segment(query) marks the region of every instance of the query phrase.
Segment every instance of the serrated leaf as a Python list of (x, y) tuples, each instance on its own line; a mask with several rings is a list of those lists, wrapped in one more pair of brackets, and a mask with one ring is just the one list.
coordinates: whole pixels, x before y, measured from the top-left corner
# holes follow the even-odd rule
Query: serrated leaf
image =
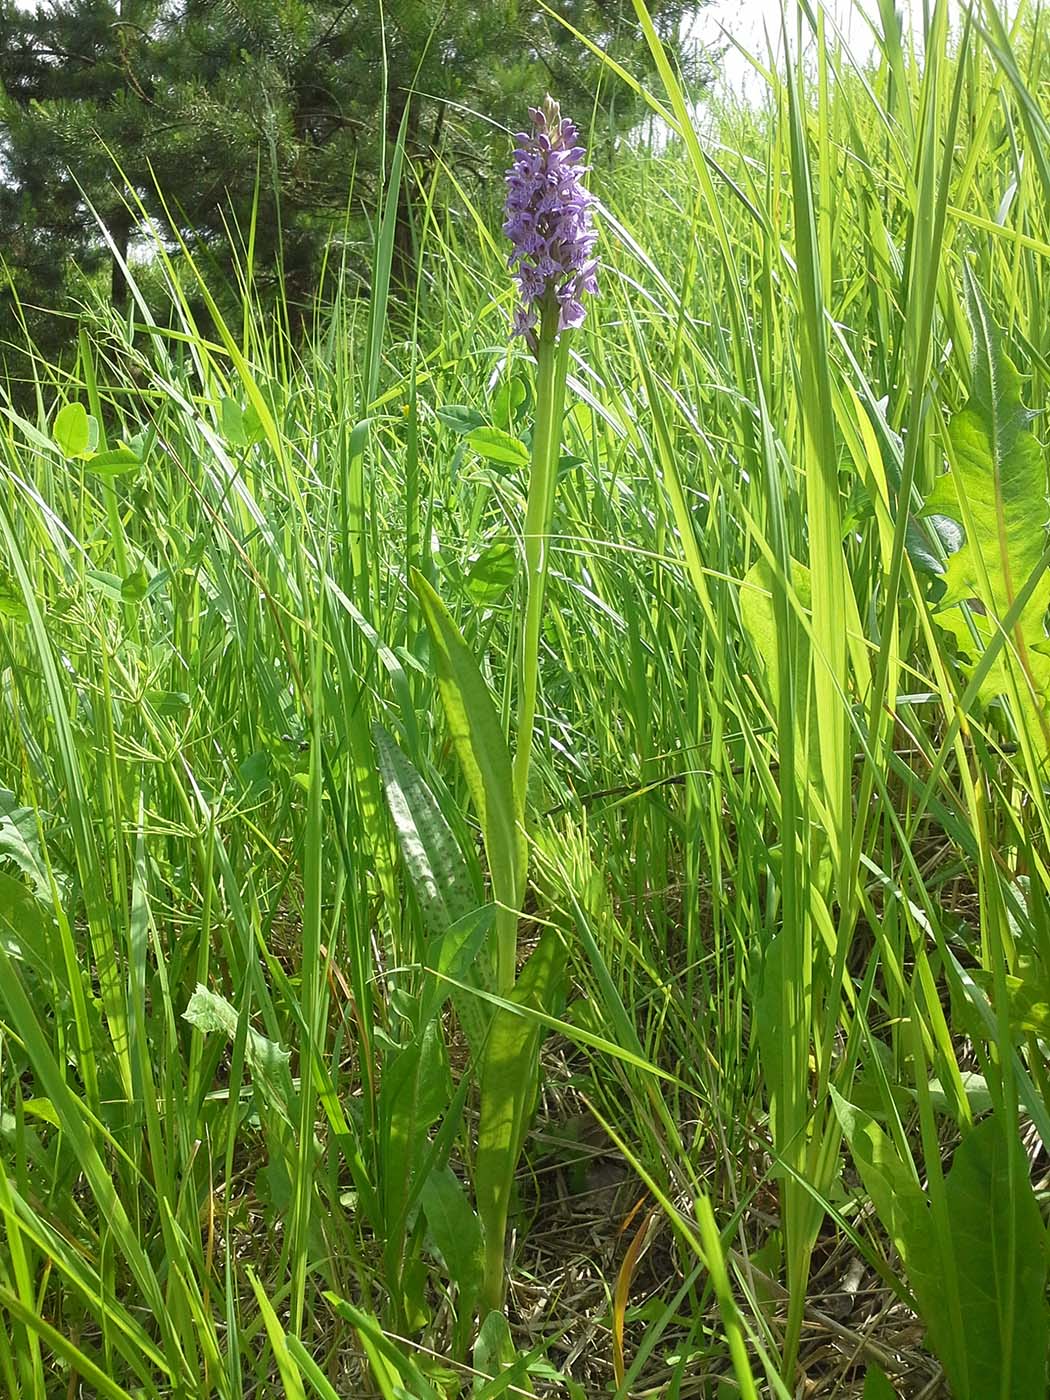
[[(953, 463), (951, 470), (936, 481), (923, 513), (947, 515), (962, 523), (966, 541), (949, 558), (945, 578), (945, 591), (935, 620), (954, 636), (961, 651), (976, 658), (992, 640), (1022, 590), (1034, 575), (1046, 545), (1047, 520), (1046, 467), (1042, 449), (1029, 428), (1030, 415), (1021, 402), (1019, 373), (1002, 347), (1000, 331), (991, 318), (977, 284), (967, 269), (969, 315), (973, 338), (972, 376), (969, 400), (948, 424)], [(1040, 650), (1046, 639), (1043, 621), (1050, 598), (1050, 583), (1044, 575), (1023, 607), (1009, 638), (1042, 706), (1050, 689), (1050, 659)], [(1006, 663), (1002, 655), (985, 678), (981, 695), (989, 699), (1009, 690)], [(983, 612), (970, 612), (970, 628), (958, 605), (977, 598)]]
[(66, 458), (77, 458), (83, 456), (91, 449), (91, 427), (88, 414), (83, 404), (76, 402), (65, 405), (56, 416), (52, 431), (53, 441)]

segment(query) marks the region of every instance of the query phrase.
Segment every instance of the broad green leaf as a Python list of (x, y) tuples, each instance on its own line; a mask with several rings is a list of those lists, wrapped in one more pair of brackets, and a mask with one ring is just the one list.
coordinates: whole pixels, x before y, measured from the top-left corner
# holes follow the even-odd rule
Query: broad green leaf
[[(774, 716), (778, 712), (780, 688), (780, 644), (772, 596), (774, 581), (771, 568), (765, 559), (759, 559), (743, 578), (740, 594), (741, 616), (756, 656), (766, 676)], [(810, 697), (798, 719), (798, 729), (795, 748), (797, 776), (803, 781), (808, 774), (812, 781), (820, 778), (819, 750), (815, 742), (816, 720), (810, 681), (810, 647), (808, 637), (800, 630), (796, 654), (791, 658), (796, 697)], [(808, 613), (811, 607), (810, 574), (805, 565), (793, 560), (791, 570), (791, 584), (801, 608)]]
[[(993, 1107), (994, 1101), (984, 1076), (974, 1071), (963, 1071), (959, 1077), (971, 1114), (977, 1116), (986, 1113)], [(955, 1096), (946, 1090), (940, 1081), (935, 1078), (929, 1082), (928, 1089), (931, 1105), (938, 1112), (949, 1114), (956, 1114)]]
[(91, 448), (91, 423), (85, 406), (77, 401), (66, 405), (57, 413), (52, 432), (53, 440), (66, 458), (76, 458), (84, 456)]
[(92, 474), (107, 477), (113, 477), (134, 471), (142, 465), (141, 457), (129, 447), (121, 445), (115, 448), (94, 454), (85, 460), (85, 469)]
[(240, 404), (230, 396), (224, 396), (221, 402), (220, 409), (220, 420), (223, 433), (228, 442), (233, 446), (244, 447), (248, 445), (248, 438), (244, 428), (243, 411)]
[(524, 836), (515, 821), (510, 752), (489, 690), (457, 626), (432, 586), (416, 571), (412, 580), (429, 632), (441, 696), (449, 729), (482, 830), (496, 903), (507, 910), (519, 910), (518, 871), (525, 868)]
[(229, 443), (234, 446), (244, 448), (249, 447), (262, 440), (263, 430), (257, 409), (250, 403), (246, 409), (233, 398), (225, 396), (220, 404), (220, 419), (223, 433)]
[[(253, 1078), (269, 1102), (290, 1117), (295, 1095), (289, 1065), (291, 1053), (249, 1026), (245, 1046), (245, 1058)], [(218, 1033), (231, 1040), (236, 1037), (239, 1019), (238, 1012), (226, 998), (198, 984), (183, 1013), (183, 1018), (203, 1034)]]
[(440, 936), (453, 924), (476, 908), (479, 902), (462, 851), (431, 790), (414, 765), (383, 726), (377, 723), (373, 727), (379, 769), (406, 870), (430, 936)]
[(892, 1142), (871, 1117), (848, 1102), (832, 1086), (831, 1093), (834, 1109), (864, 1186), (880, 1221), (903, 1260), (919, 1312), (931, 1335), (943, 1340), (937, 1352), (945, 1366), (949, 1364), (944, 1352), (943, 1339), (951, 1340), (951, 1330), (939, 1274), (937, 1244), (926, 1196), (911, 1165), (902, 1160)]
[[(762, 558), (746, 573), (741, 590), (741, 613), (750, 639), (768, 677), (774, 702), (778, 701), (779, 689), (777, 656), (779, 652), (772, 598), (773, 581), (771, 567)], [(802, 609), (808, 612), (811, 606), (810, 574), (806, 566), (793, 559), (791, 571), (791, 584)], [(808, 642), (803, 653), (795, 660), (801, 693), (805, 691), (805, 681), (808, 674)]]
[(863, 1393), (863, 1400), (896, 1400), (896, 1392), (885, 1374), (879, 1367), (872, 1365), (866, 1371)]
[(406, 1328), (411, 1332), (421, 1332), (429, 1323), (432, 1315), (428, 1299), (430, 1276), (428, 1261), (421, 1255), (413, 1252), (408, 1255), (400, 1272), (399, 1285), (400, 1302)]
[(490, 1310), (482, 1321), (475, 1345), (473, 1360), (477, 1378), (475, 1390), (481, 1390), (483, 1380), (497, 1377), (512, 1363), (518, 1354), (504, 1313), (497, 1310)]
[[(939, 576), (944, 574), (945, 566), (924, 535), (920, 525), (914, 519), (910, 519), (906, 528), (906, 549), (916, 569)], [(939, 541), (944, 554), (949, 555), (961, 546), (963, 539), (962, 532), (956, 521), (945, 515), (933, 514), (925, 517), (925, 522)]]
[(145, 698), (157, 713), (158, 715), (169, 718), (183, 715), (191, 704), (191, 698), (188, 693), (154, 689), (146, 692)]
[(956, 1152), (945, 1186), (951, 1228), (954, 1239), (965, 1347), (965, 1374), (952, 1375), (943, 1357), (956, 1396), (961, 1400), (1029, 1400), (1046, 1392), (1050, 1322), (1046, 1303), (1047, 1253), (1046, 1231), (1029, 1177), (1026, 1158), (1018, 1140), (1011, 1155), (1001, 1119), (993, 1115), (979, 1122), (964, 1138)]
[(435, 974), (423, 999), (421, 1010), (422, 1024), (436, 1017), (448, 994), (473, 1053), (480, 1057), (491, 1017), (491, 1006), (469, 989), (478, 988), (492, 990), (492, 959), (487, 945), (494, 920), (493, 906), (487, 905), (472, 911), (449, 928), (436, 943), (436, 958), (428, 962)]
[(37, 975), (50, 981), (54, 974), (52, 959), (54, 952), (53, 930), (49, 911), (22, 880), (0, 868), (0, 942), (11, 958), (29, 965)]
[(502, 467), (520, 468), (529, 465), (529, 450), (521, 441), (499, 428), (492, 426), (480, 426), (467, 434), (467, 441), (472, 448), (489, 463)]
[[(858, 1170), (879, 1218), (901, 1255), (931, 1345), (946, 1370), (955, 1400), (1023, 1400), (1045, 1392), (1050, 1325), (1045, 1294), (1047, 1266), (1046, 1233), (1019, 1142), (1011, 1155), (999, 1118), (986, 1117), (963, 1138), (944, 1183), (951, 1236), (950, 1259), (939, 1246), (929, 1203), (913, 1172), (875, 1122), (832, 1090), (834, 1107)], [(959, 1303), (959, 1320), (953, 1318), (944, 1281), (949, 1268)]]
[(0, 616), (13, 621), (24, 622), (29, 619), (29, 613), (24, 601), (14, 581), (6, 570), (0, 565)]
[(121, 595), (124, 600), (130, 602), (140, 602), (145, 598), (149, 585), (149, 579), (144, 566), (141, 563), (121, 581)]
[[(775, 715), (779, 704), (780, 644), (772, 595), (774, 580), (770, 566), (764, 558), (757, 561), (744, 577), (740, 594), (741, 616), (756, 654), (767, 677)], [(819, 746), (816, 741), (817, 719), (811, 672), (811, 650), (808, 635), (799, 630), (797, 653), (790, 659), (795, 675), (795, 693), (799, 698), (809, 695), (805, 723), (800, 716), (799, 733), (804, 742), (796, 742), (797, 764), (801, 777), (807, 762), (810, 777), (822, 789)], [(862, 696), (870, 683), (870, 664), (855, 598), (848, 588), (845, 596), (847, 644), (855, 682)], [(791, 585), (802, 613), (809, 617), (813, 608), (810, 570), (797, 560), (791, 560)]]
[[(956, 521), (946, 516), (930, 515), (920, 522), (915, 519), (909, 514), (905, 537), (905, 548), (915, 568), (938, 576), (943, 575), (944, 569), (941, 554), (947, 555), (958, 549), (962, 542), (962, 533)], [(903, 437), (890, 426), (886, 416), (887, 399), (876, 405), (865, 404), (865, 411), (876, 438), (887, 482), (894, 500), (900, 509), (899, 499), (902, 481), (902, 464), (905, 453)], [(940, 553), (933, 548), (933, 538), (939, 543)]]
[(107, 571), (88, 569), (85, 573), (85, 578), (89, 586), (117, 602), (123, 601), (122, 593), (123, 579), (118, 575)]
[(469, 406), (457, 404), (449, 404), (438, 408), (435, 415), (443, 425), (455, 433), (464, 436), (484, 426), (486, 421), (481, 414)]
[(483, 1240), (480, 1220), (471, 1207), (461, 1182), (447, 1165), (431, 1171), (422, 1189), (421, 1204), (435, 1245), (443, 1259), (450, 1278), (460, 1291), (459, 1308), (470, 1311), (481, 1285), (483, 1262)]
[(503, 539), (494, 541), (485, 548), (472, 564), (466, 577), (466, 589), (474, 602), (483, 607), (491, 607), (499, 603), (513, 584), (519, 568), (517, 551), (510, 540)]
[[(1009, 1004), (1008, 1013), (1011, 1026), (1020, 1033), (1035, 1035), (1044, 1040), (1050, 1040), (1050, 981), (1040, 959), (1022, 955), (1017, 960), (1013, 974), (1005, 976)], [(993, 984), (975, 975), (975, 980), (989, 992), (993, 992)]]
[(518, 374), (503, 377), (491, 400), (491, 414), (494, 425), (510, 432), (518, 416), (518, 413), (528, 396), (528, 385)]
[[(496, 1276), (502, 1274), (504, 1241), (514, 1177), (537, 1093), (539, 1052), (543, 1026), (505, 1006), (495, 1009), (481, 1067), (479, 1087), (479, 1120), (475, 1172), (475, 1196), (485, 1235), (487, 1269), (486, 1296), (491, 1301), (496, 1295)], [(549, 1011), (560, 992), (566, 949), (557, 931), (547, 930), (520, 973), (509, 1001), (514, 1004)]]
[(46, 863), (40, 848), (36, 813), (33, 809), (18, 806), (14, 792), (0, 787), (0, 863), (11, 862), (27, 877), (37, 898), (46, 903), (51, 902), (51, 890)]
[(403, 1286), (404, 1240), (410, 1198), (422, 1161), (430, 1146), (429, 1131), (446, 1110), (453, 1095), (449, 1067), (439, 1022), (431, 1019), (416, 1037), (399, 1046), (390, 1045), (385, 1057), (378, 1104), (380, 1125), (382, 1202), (387, 1233), (384, 1251), (385, 1268), (388, 1279)]
[[(972, 275), (967, 272), (970, 322), (973, 336), (972, 379), (969, 401), (950, 421), (948, 432), (952, 450), (952, 468), (937, 480), (923, 513), (948, 515), (962, 524), (966, 542), (949, 558), (945, 578), (946, 589), (936, 616), (940, 626), (953, 634), (961, 651), (974, 658), (989, 644), (1017, 597), (1035, 573), (1046, 546), (1047, 504), (1045, 458), (1039, 443), (1029, 428), (1030, 415), (1021, 403), (1019, 374), (1001, 344), (1001, 332), (992, 320)], [(1012, 630), (1010, 641), (1043, 706), (1050, 688), (1050, 658), (1039, 649), (1047, 642), (1043, 622), (1050, 598), (1050, 581), (1041, 577)], [(984, 680), (982, 695), (989, 699), (1008, 690), (1005, 662), (1001, 657)], [(966, 618), (957, 605), (976, 599), (981, 605)]]
[(385, 1137), (384, 1148), (388, 1156), (388, 1188), (393, 1187), (388, 1199), (395, 1202), (407, 1188), (414, 1160), (428, 1146), (426, 1135), (448, 1106), (451, 1094), (448, 1062), (438, 1022), (430, 1021), (418, 1036), (402, 1046), (391, 1047), (385, 1058), (379, 1100), (379, 1111)]

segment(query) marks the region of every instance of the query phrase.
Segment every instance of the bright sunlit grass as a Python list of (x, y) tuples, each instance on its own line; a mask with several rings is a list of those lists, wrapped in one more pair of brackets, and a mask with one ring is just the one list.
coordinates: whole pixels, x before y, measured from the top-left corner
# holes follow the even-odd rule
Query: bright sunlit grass
[[(419, 288), (391, 288), (392, 220), (378, 210), (368, 300), (342, 292), (304, 347), (260, 306), (247, 260), (237, 317), (189, 253), (150, 267), (171, 280), (169, 321), (85, 314), (75, 364), (34, 363), (0, 408), (0, 1381), (10, 1396), (687, 1396), (953, 1396), (965, 1400), (1030, 1400), (1047, 1392), (1046, 1187), (1050, 1141), (1050, 756), (1046, 408), (1050, 388), (1050, 43), (1039, 6), (1020, 4), (1008, 28), (990, 3), (959, 27), (944, 0), (931, 8), (918, 62), (882, 3), (876, 56), (858, 73), (822, 30), (768, 90), (769, 105), (696, 116), (663, 55), (657, 103), (676, 136), (593, 171), (602, 272), (583, 325), (534, 359), (510, 330), (515, 294), (499, 229), (501, 191), (477, 208), (463, 189), (423, 190)], [(399, 148), (383, 208), (417, 175)]]

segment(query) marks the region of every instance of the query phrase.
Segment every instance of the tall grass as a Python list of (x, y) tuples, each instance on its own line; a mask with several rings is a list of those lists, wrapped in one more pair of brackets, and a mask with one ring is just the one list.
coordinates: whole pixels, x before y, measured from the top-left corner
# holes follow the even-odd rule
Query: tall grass
[(695, 113), (650, 29), (671, 140), (593, 175), (602, 203), (603, 289), (573, 347), (544, 613), (528, 810), (532, 891), (520, 934), (524, 952), (553, 928), (570, 960), (565, 1006), (528, 1014), (545, 1033), (543, 1082), (517, 1182), (505, 1339), (476, 1324), (480, 1229), (473, 1207), (477, 1071), (496, 988), (487, 873), (443, 712), (412, 570), (433, 584), (454, 617), (510, 732), (534, 375), (506, 329), (512, 294), (490, 208), (443, 170), (419, 194), (421, 280), (413, 298), (388, 296), (396, 181), (417, 178), (399, 146), (374, 237), (370, 303), (343, 293), (305, 348), (258, 306), (247, 260), (239, 324), (184, 292), (193, 252), (168, 266), (174, 327), (88, 314), (72, 369), (34, 363), (35, 414), (4, 406), (0, 439), (0, 1141), (0, 1378), (10, 1395), (650, 1395), (929, 1394), (1032, 1397), (1046, 1388), (1044, 1177), (1050, 1129), (1045, 1049), (1050, 975), (1045, 405), (1050, 387), (1050, 186), (1046, 15), (1023, 1), (1008, 23), (989, 2), (956, 27), (936, 0), (916, 49), (881, 2), (875, 60), (859, 71), (814, 6), (785, 14), (789, 55), (816, 24), (816, 44), (771, 74), (764, 105)]

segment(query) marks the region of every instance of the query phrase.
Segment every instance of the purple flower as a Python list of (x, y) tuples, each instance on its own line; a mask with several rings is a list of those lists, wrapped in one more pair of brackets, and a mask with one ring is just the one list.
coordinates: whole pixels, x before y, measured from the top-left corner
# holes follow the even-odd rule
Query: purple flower
[(597, 238), (590, 214), (595, 201), (582, 185), (584, 149), (577, 144), (578, 130), (570, 120), (561, 118), (559, 104), (548, 96), (542, 107), (529, 109), (534, 131), (517, 134), (513, 165), (507, 173), (506, 220), (502, 229), (514, 246), (508, 261), (522, 296), (515, 315), (514, 331), (534, 341), (536, 327), (547, 311), (558, 310), (557, 329), (561, 331), (581, 326), (585, 313), (582, 296), (597, 292), (596, 268), (593, 251)]

